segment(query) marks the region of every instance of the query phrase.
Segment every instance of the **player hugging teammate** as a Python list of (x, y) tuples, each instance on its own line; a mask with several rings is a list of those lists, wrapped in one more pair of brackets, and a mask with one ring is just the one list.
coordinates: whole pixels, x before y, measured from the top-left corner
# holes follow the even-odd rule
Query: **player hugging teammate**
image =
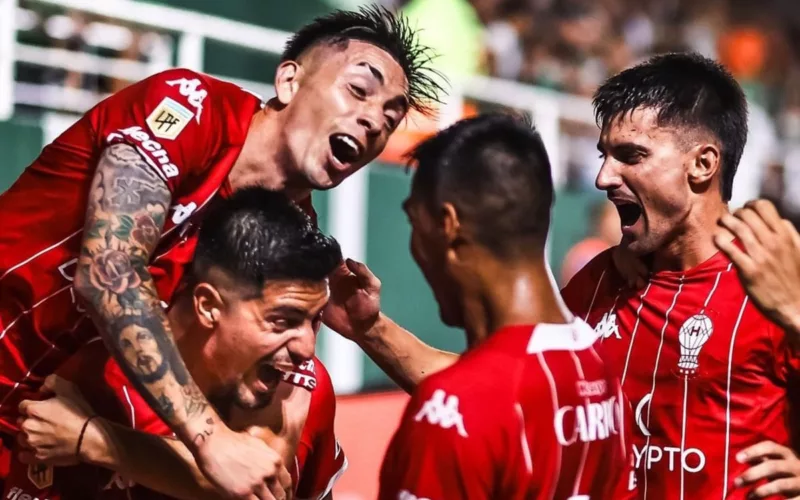
[[(800, 365), (785, 335), (800, 330), (791, 288), (779, 297), (764, 293), (764, 281), (797, 256), (800, 238), (762, 204), (730, 216), (726, 205), (747, 134), (746, 104), (740, 87), (720, 65), (692, 53), (659, 56), (610, 78), (594, 96), (603, 164), (596, 183), (618, 207), (624, 237), (619, 247), (596, 258), (559, 294), (553, 287), (544, 254), (554, 193), (549, 160), (538, 133), (518, 117), (490, 114), (459, 122), (420, 144), (409, 156), (416, 173), (404, 208), (412, 225), (411, 251), (435, 295), (443, 322), (464, 329), (469, 349), (462, 357), (428, 347), (380, 312), (380, 281), (362, 264), (347, 259), (293, 202), (309, 208), (310, 190), (332, 188), (378, 155), (408, 109), (437, 96), (426, 53), (404, 21), (378, 7), (318, 19), (291, 40), (276, 75), (276, 97), (267, 104), (228, 83), (185, 70), (171, 70), (141, 82), (101, 103), (53, 143), (0, 199), (6, 227), (0, 237), (0, 426), (15, 460), (3, 494), (8, 498), (160, 498), (331, 498), (330, 487), (347, 464), (331, 430), (335, 405), (330, 382), (313, 352), (320, 321), (357, 343), (412, 395), (381, 469), (381, 499), (732, 499), (800, 494), (793, 482), (800, 468), (790, 450), (789, 391)], [(86, 401), (61, 379), (49, 378), (50, 400), (37, 390), (56, 369), (91, 393)], [(79, 464), (90, 472), (59, 474), (82, 484), (57, 484), (51, 467)], [(633, 286), (636, 260), (649, 269), (643, 286)], [(772, 274), (755, 272), (749, 258), (767, 263), (773, 257)], [(773, 237), (783, 245), (783, 253), (760, 250)], [(713, 236), (719, 220), (737, 237)], [(48, 231), (28, 232), (31, 223), (48, 224)], [(97, 333), (106, 343), (87, 343)]]

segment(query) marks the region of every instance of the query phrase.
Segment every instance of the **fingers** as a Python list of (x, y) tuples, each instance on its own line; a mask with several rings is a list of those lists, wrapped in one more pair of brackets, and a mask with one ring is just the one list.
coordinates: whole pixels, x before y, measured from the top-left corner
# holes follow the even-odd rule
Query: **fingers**
[(782, 218), (775, 207), (770, 201), (764, 200), (754, 200), (745, 204), (744, 208), (755, 212), (765, 225), (775, 232), (780, 232), (782, 229)]
[(734, 483), (737, 487), (755, 483), (764, 479), (772, 479), (792, 475), (792, 462), (785, 460), (766, 460), (752, 467), (736, 478)]
[(719, 224), (728, 230), (737, 238), (742, 242), (748, 255), (755, 259), (758, 259), (763, 249), (758, 239), (751, 228), (742, 220), (731, 214), (725, 214), (720, 219)]
[[(768, 226), (760, 214), (753, 209), (749, 208), (743, 208), (735, 212), (734, 216), (743, 221), (752, 232), (758, 242), (762, 244), (766, 244), (775, 238), (776, 234), (772, 228)], [(776, 227), (780, 228), (780, 224), (776, 222)]]
[(346, 264), (349, 270), (357, 277), (360, 287), (367, 291), (379, 291), (381, 286), (381, 282), (369, 269), (365, 264), (356, 261), (350, 258), (346, 259)]
[(743, 450), (736, 455), (736, 459), (741, 463), (746, 463), (768, 458), (777, 459), (782, 459), (786, 460), (796, 458), (792, 450), (786, 447), (771, 441), (764, 441), (747, 448)]
[(717, 247), (727, 255), (742, 274), (748, 276), (755, 270), (755, 264), (750, 256), (736, 245), (733, 240), (727, 237), (728, 232), (726, 231), (718, 233), (714, 236), (714, 241)]
[(800, 494), (800, 480), (795, 477), (789, 477), (785, 478), (777, 479), (756, 488), (748, 495), (748, 498), (760, 499), (774, 497), (772, 496), (778, 495), (785, 497), (794, 496)]

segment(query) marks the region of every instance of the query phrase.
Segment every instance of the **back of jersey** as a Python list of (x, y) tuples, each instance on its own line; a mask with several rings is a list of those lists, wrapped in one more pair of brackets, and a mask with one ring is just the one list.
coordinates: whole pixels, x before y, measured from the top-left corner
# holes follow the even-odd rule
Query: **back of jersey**
[[(524, 364), (517, 388), (516, 399), (530, 455), (533, 487), (526, 498), (580, 500), (618, 499), (627, 497), (630, 462), (627, 426), (629, 410), (617, 379), (601, 352), (596, 333), (581, 320), (568, 325), (551, 325), (541, 324), (534, 328), (527, 345)], [(510, 492), (509, 497), (522, 498), (520, 492)], [(514, 488), (513, 477), (509, 487)], [(523, 443), (523, 460), (526, 460)]]
[(381, 499), (478, 500), (604, 500), (633, 498), (627, 487), (632, 467), (627, 446), (627, 405), (622, 398), (620, 386), (598, 349), (596, 333), (581, 320), (569, 324), (509, 326), (496, 332), (450, 367), (425, 379), (414, 393), (387, 453), (381, 473)]

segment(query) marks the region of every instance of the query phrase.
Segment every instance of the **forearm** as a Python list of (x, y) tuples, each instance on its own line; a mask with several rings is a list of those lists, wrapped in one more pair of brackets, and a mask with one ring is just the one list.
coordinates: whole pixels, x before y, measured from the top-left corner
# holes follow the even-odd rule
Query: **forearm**
[(173, 439), (147, 434), (112, 423), (102, 419), (95, 419), (87, 428), (81, 448), (81, 458), (85, 462), (115, 471), (127, 480), (172, 497), (188, 500), (222, 498), (204, 477), (197, 466), (192, 455), (183, 443)]
[(375, 325), (364, 335), (359, 339), (358, 343), (361, 348), (378, 366), (402, 388), (407, 392), (412, 392), (418, 383), (426, 377), (450, 366), (458, 359), (459, 355), (431, 347), (381, 313)]
[(171, 195), (165, 184), (150, 168), (132, 146), (122, 144), (109, 147), (102, 153), (90, 191), (82, 246), (73, 286), (87, 307), (109, 350), (119, 362), (128, 377), (148, 403), (188, 446), (199, 446), (220, 421), (189, 374), (175, 345), (169, 325), (147, 266), (158, 243), (171, 201)]

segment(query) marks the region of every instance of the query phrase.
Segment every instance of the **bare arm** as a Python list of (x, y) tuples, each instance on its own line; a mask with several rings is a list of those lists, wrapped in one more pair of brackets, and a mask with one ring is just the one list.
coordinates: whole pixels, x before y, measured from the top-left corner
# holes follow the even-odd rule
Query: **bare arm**
[(449, 367), (458, 360), (460, 355), (431, 347), (381, 313), (374, 325), (364, 335), (357, 338), (356, 342), (367, 355), (390, 377), (406, 392), (412, 392), (418, 383), (428, 376)]
[[(119, 144), (108, 147), (101, 156), (89, 194), (83, 241), (74, 283), (75, 289), (84, 301), (109, 350), (150, 406), (167, 422), (186, 444), (200, 446), (213, 431), (219, 419), (189, 374), (176, 348), (167, 318), (161, 308), (157, 292), (147, 266), (160, 237), (172, 197), (166, 186), (131, 145)], [(154, 341), (146, 344), (155, 346), (149, 353), (136, 349), (141, 335), (150, 335)]]
[(94, 419), (87, 429), (81, 447), (81, 459), (86, 462), (118, 472), (127, 480), (172, 497), (186, 500), (203, 499), (224, 499), (205, 478), (197, 466), (192, 455), (183, 443), (177, 440), (143, 433), (102, 419)]

